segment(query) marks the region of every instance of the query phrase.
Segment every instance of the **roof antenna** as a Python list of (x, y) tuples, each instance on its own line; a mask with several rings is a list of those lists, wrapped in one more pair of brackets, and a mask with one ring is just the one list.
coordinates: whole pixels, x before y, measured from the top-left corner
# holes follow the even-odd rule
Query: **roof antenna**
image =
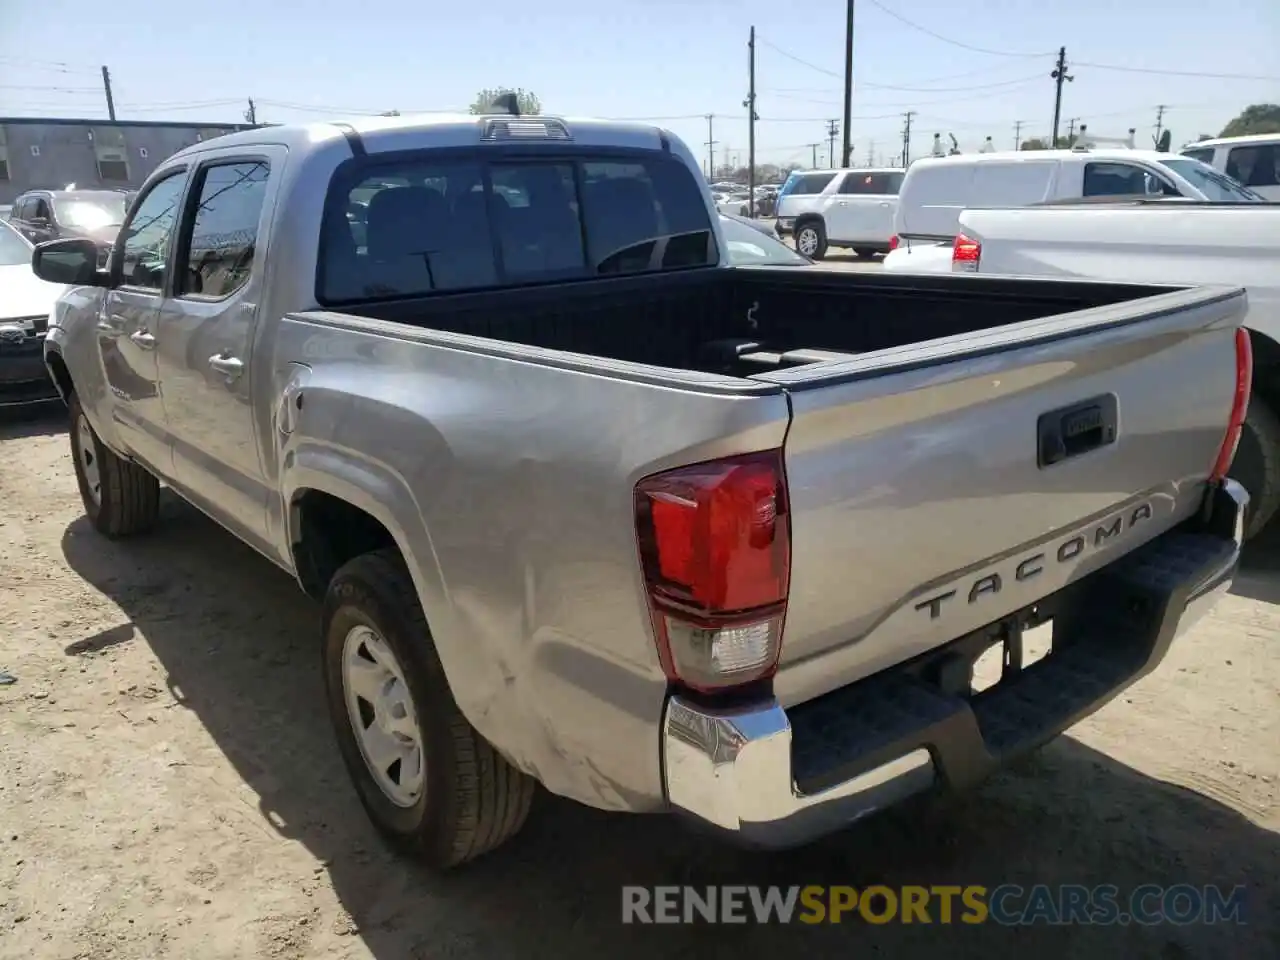
[(490, 105), (490, 108), (493, 113), (504, 113), (513, 116), (519, 116), (520, 112), (517, 92), (508, 92), (501, 94), (494, 99)]

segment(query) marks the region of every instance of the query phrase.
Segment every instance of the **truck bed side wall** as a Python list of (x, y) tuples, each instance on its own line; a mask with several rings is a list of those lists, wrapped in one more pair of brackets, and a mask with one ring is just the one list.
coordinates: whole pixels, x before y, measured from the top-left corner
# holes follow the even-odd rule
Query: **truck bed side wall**
[(387, 527), (408, 559), (452, 690), (471, 724), (522, 769), (539, 777), (549, 789), (601, 808), (643, 810), (661, 807), (659, 731), (667, 684), (659, 666), (641, 589), (631, 494), (638, 478), (667, 466), (782, 445), (788, 418), (786, 397), (776, 386), (719, 384), (720, 393), (660, 386), (440, 346), (435, 332), (407, 328), (374, 334), (320, 319), (283, 321), (279, 328), (278, 356), (314, 362), (297, 428), (281, 449), (283, 502), (310, 488), (328, 492), (370, 512)]

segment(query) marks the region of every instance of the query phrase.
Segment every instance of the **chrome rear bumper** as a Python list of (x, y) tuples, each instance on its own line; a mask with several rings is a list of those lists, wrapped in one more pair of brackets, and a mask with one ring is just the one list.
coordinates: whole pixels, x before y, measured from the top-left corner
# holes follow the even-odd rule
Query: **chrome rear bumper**
[[(1196, 520), (1160, 536), (1064, 592), (1062, 614), (1055, 617), (1054, 649), (1042, 660), (981, 695), (961, 696), (930, 683), (930, 664), (907, 663), (787, 711), (773, 698), (752, 705), (717, 708), (672, 694), (663, 717), (663, 777), (670, 807), (749, 846), (783, 848), (802, 844), (937, 786), (962, 787), (978, 782), (1014, 757), (1043, 743), (1096, 710), (1160, 663), (1173, 640), (1193, 626), (1230, 587), (1238, 563), (1248, 496), (1238, 483), (1228, 480), (1208, 491), (1205, 511)], [(947, 657), (946, 647), (924, 659)]]

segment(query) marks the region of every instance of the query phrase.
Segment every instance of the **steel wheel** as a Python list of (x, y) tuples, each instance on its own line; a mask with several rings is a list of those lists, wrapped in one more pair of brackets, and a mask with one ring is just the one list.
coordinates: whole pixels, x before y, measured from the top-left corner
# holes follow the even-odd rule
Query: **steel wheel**
[(95, 439), (91, 426), (83, 413), (76, 418), (76, 440), (77, 454), (87, 490), (94, 503), (100, 505), (102, 497), (101, 474), (97, 456)]
[(342, 679), (349, 720), (362, 756), (375, 782), (389, 801), (401, 808), (413, 807), (423, 793), (425, 781), (425, 757), (414, 704), (401, 667), (389, 645), (371, 627), (360, 625), (352, 628), (345, 636), (342, 659)]

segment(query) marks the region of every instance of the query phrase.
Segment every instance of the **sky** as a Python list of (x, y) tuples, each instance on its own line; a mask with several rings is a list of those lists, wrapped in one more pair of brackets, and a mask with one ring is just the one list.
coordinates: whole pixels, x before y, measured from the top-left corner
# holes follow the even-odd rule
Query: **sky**
[[(654, 119), (706, 158), (710, 113), (716, 162), (747, 160), (748, 29), (756, 28), (757, 162), (827, 164), (828, 120), (841, 118), (846, 0), (613, 0), (606, 2), (483, 0), (465, 4), (374, 0), (275, 0), (253, 4), (180, 5), (132, 0), (0, 0), (0, 116), (106, 117), (100, 66), (108, 65), (119, 119), (240, 122), (252, 96), (261, 121), (297, 122), (385, 111), (465, 111), (479, 89), (501, 85), (531, 89), (551, 115)], [(1251, 102), (1280, 102), (1280, 2), (1273, 0), (1123, 2), (1119, 0), (970, 0), (856, 0), (852, 137), (856, 161), (891, 162), (902, 153), (904, 115), (912, 110), (911, 156), (927, 153), (935, 133), (954, 134), (963, 150), (976, 150), (988, 135), (999, 148), (1012, 148), (1019, 120), (1022, 139), (1049, 135), (1056, 87), (1050, 76), (1058, 48), (1065, 46), (1072, 81), (1063, 87), (1062, 132), (1073, 117), (1095, 135), (1122, 137), (1134, 126), (1139, 146), (1151, 145), (1160, 104), (1176, 145), (1220, 129)]]

